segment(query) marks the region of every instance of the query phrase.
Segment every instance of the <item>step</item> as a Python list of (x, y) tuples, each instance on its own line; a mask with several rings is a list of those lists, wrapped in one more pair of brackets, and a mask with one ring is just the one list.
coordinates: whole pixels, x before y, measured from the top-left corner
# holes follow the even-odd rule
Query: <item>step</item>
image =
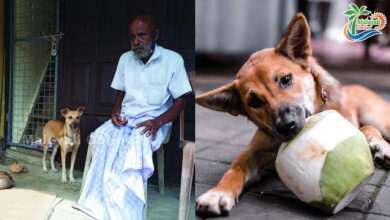
[[(12, 146), (6, 150), (6, 157), (9, 158), (15, 159), (19, 161), (19, 163), (27, 163), (35, 165), (42, 165), (42, 152), (30, 149), (19, 147)], [(46, 164), (48, 165), (50, 164), (50, 160), (51, 154), (52, 153), (48, 152), (46, 158)], [(58, 167), (58, 164), (55, 165)]]

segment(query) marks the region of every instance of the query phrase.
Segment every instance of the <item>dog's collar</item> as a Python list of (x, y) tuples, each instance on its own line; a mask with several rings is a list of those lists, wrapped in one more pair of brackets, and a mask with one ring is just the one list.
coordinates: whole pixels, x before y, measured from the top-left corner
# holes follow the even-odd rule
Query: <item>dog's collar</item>
[(323, 87), (322, 89), (321, 87), (321, 96), (323, 103), (324, 104), (325, 104), (328, 98), (328, 94)]
[(322, 89), (321, 87), (321, 98), (323, 102), (320, 109), (321, 109), (321, 112), (322, 110), (325, 105), (328, 98), (328, 94), (323, 87)]

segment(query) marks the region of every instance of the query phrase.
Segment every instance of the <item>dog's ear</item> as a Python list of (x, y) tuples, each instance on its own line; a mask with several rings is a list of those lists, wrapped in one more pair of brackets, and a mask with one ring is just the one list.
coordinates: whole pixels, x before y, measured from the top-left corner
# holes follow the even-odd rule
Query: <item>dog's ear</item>
[(196, 103), (208, 108), (218, 111), (228, 112), (233, 115), (236, 116), (240, 114), (246, 115), (245, 109), (241, 101), (238, 91), (234, 87), (234, 83), (229, 84), (225, 86), (206, 93), (196, 97)]
[(305, 17), (302, 13), (298, 13), (290, 24), (283, 38), (278, 46), (277, 45), (276, 51), (291, 59), (293, 61), (306, 65), (307, 59), (311, 55), (312, 51), (310, 43), (310, 30), (307, 21)]
[(61, 109), (61, 112), (62, 116), (66, 117), (66, 116), (70, 110), (69, 108), (65, 108)]
[(77, 111), (80, 116), (83, 115), (84, 111), (85, 111), (85, 107), (83, 106), (81, 106), (77, 108)]

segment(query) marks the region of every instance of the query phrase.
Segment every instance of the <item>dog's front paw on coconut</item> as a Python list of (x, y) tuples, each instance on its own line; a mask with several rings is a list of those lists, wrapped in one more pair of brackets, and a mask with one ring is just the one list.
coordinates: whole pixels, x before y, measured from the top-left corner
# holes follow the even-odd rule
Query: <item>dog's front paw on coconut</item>
[(229, 193), (228, 193), (221, 191), (213, 190), (209, 190), (209, 191), (203, 194), (197, 199), (196, 204), (196, 214), (199, 216), (214, 216), (227, 215), (235, 204), (235, 201), (234, 196)]

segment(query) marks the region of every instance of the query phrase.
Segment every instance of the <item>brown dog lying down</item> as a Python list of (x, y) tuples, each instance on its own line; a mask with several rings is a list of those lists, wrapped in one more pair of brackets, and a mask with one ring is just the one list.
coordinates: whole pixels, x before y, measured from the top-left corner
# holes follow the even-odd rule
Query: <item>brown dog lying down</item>
[(365, 135), (374, 156), (375, 164), (379, 167), (390, 167), (390, 145), (384, 139), (390, 140), (390, 103), (368, 89), (358, 85), (343, 86), (319, 65), (311, 55), (310, 32), (307, 22), (303, 14), (299, 13), (293, 20), (277, 48), (264, 49), (253, 54), (240, 70), (237, 75), (236, 80), (225, 86), (197, 97), (196, 102), (205, 107), (218, 111), (228, 112), (233, 115), (245, 115), (258, 126), (258, 130), (247, 148), (237, 156), (218, 184), (198, 198), (196, 208), (198, 215), (219, 215), (229, 213), (243, 189), (244, 183), (257, 174), (260, 168), (275, 160), (281, 142), (290, 140), (303, 128), (306, 117), (321, 111), (331, 109), (336, 110), (361, 130)]

